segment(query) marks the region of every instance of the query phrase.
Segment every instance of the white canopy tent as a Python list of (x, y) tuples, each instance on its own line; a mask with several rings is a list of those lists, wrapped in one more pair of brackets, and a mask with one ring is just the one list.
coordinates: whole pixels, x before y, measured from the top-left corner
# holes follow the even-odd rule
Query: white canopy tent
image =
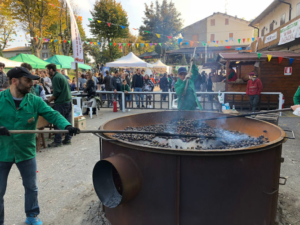
[(160, 61), (162, 60), (157, 60), (157, 62), (156, 62), (153, 64), (152, 64), (154, 68), (167, 68), (169, 67)]
[(106, 67), (120, 67), (143, 68), (152, 68), (153, 66), (153, 65), (146, 62), (137, 57), (134, 53), (130, 52), (129, 54), (113, 62), (106, 63)]
[(18, 62), (14, 61), (1, 57), (0, 58), (0, 62), (5, 64), (5, 67), (8, 68), (20, 67), (22, 63), (23, 62)]

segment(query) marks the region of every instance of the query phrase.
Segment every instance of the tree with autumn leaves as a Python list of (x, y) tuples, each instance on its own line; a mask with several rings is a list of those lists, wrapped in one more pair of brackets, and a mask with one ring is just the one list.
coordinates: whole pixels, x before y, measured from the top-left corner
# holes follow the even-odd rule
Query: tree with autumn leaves
[[(60, 45), (60, 51), (56, 51), (59, 55), (62, 51), (62, 54), (69, 55), (71, 43), (67, 42), (71, 39), (70, 31), (69, 14), (66, 6), (63, 0), (2, 0), (3, 7), (1, 11), (5, 12), (15, 20), (26, 32), (30, 36), (29, 41), (31, 45), (33, 52), (36, 56), (40, 57), (40, 52), (43, 46), (43, 43), (48, 39), (56, 39), (59, 41), (55, 44)], [(83, 28), (82, 30), (84, 35)]]

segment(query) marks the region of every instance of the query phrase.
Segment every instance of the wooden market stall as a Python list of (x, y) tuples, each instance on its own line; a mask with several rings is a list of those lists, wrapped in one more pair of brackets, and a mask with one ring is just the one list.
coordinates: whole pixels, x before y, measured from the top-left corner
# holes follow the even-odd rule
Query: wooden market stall
[[(300, 60), (300, 54), (289, 51), (264, 51), (266, 52), (254, 53), (243, 52), (241, 53), (220, 53), (216, 61), (225, 65), (227, 77), (229, 73), (229, 66), (235, 67), (236, 69), (238, 79), (234, 82), (226, 82), (225, 88), (227, 92), (245, 92), (248, 79), (248, 74), (253, 71), (256, 73), (263, 84), (263, 92), (282, 92), (285, 98), (285, 107), (288, 106), (293, 105), (293, 97), (295, 93), (300, 85), (300, 64), (298, 60)], [(270, 99), (278, 102), (278, 96), (274, 96)], [(269, 61), (268, 56), (271, 58)]]

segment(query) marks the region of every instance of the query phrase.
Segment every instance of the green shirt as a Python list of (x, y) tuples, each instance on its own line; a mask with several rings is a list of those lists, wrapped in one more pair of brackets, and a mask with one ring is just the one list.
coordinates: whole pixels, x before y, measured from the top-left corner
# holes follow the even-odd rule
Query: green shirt
[[(189, 78), (189, 81), (186, 93), (184, 97), (182, 96), (184, 92), (186, 84), (187, 81), (183, 81), (180, 79), (179, 78), (175, 84), (175, 89), (176, 93), (178, 96), (178, 109), (185, 110), (195, 110), (197, 105), (201, 111), (202, 109), (201, 105), (199, 102), (196, 94), (195, 87), (194, 83), (197, 78), (198, 74), (199, 74), (197, 66), (194, 64), (193, 63), (192, 70), (192, 75), (190, 80)], [(182, 98), (184, 101), (181, 106)]]
[(293, 101), (294, 99), (294, 104), (296, 105), (300, 105), (300, 85), (297, 91), (294, 96)]
[(122, 92), (129, 91), (127, 92), (131, 92), (129, 85), (127, 84), (124, 86), (122, 83), (121, 90)]
[(51, 77), (52, 82), (53, 92), (53, 96), (57, 98), (54, 100), (55, 104), (60, 104), (67, 103), (71, 101), (71, 93), (70, 86), (67, 79), (61, 74), (57, 72), (56, 72), (52, 78)]
[[(71, 125), (60, 113), (54, 110), (43, 101), (40, 97), (30, 94), (26, 94), (17, 110), (12, 96), (9, 89), (6, 90), (0, 93), (0, 103), (1, 107), (0, 114), (0, 126), (4, 126), (9, 130), (36, 130), (38, 120), (39, 116), (44, 117), (48, 122), (58, 126), (62, 131), (66, 126)], [(36, 155), (36, 134), (11, 134), (11, 136), (0, 136), (0, 162), (16, 162), (16, 163), (34, 158)]]

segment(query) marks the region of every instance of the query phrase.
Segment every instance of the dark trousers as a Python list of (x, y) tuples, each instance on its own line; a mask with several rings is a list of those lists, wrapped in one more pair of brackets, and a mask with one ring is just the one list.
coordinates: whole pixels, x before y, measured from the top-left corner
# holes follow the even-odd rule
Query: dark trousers
[(257, 95), (249, 95), (250, 103), (252, 112), (255, 112), (259, 101), (259, 96)]
[[(163, 94), (162, 97), (163, 101), (165, 101), (167, 96), (169, 96), (167, 94)], [(166, 87), (162, 89), (162, 92), (168, 92), (168, 87)]]
[[(17, 163), (15, 164), (20, 172), (22, 179), (23, 185), (25, 189), (25, 212), (27, 217), (32, 216), (39, 215), (40, 211), (38, 203), (38, 198), (37, 175), (37, 169), (36, 158), (31, 159)], [(4, 196), (6, 191), (7, 183), (7, 179), (10, 171), (14, 162), (0, 162), (0, 225), (4, 225)]]
[[(71, 123), (72, 110), (72, 106), (71, 102), (68, 103), (58, 104), (54, 106), (54, 109), (57, 111)], [(62, 134), (55, 134), (54, 142), (58, 143), (62, 143)], [(65, 135), (65, 139), (66, 141), (71, 139), (73, 137), (66, 133)], [(56, 126), (54, 126), (55, 131), (56, 130), (61, 130)]]

